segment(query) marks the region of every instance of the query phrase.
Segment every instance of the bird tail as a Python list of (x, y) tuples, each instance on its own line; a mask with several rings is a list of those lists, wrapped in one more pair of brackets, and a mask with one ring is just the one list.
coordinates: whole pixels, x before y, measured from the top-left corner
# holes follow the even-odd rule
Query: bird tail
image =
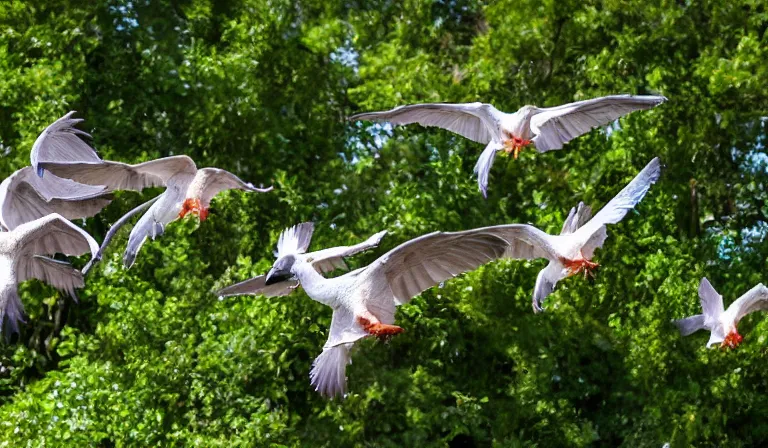
[(489, 174), (497, 152), (503, 147), (497, 143), (492, 141), (487, 145), (485, 149), (481, 154), (474, 168), (474, 172), (477, 174), (479, 187), (484, 197), (487, 197), (487, 187)]
[(327, 397), (332, 398), (338, 395), (344, 395), (347, 389), (346, 366), (351, 363), (350, 350), (353, 344), (349, 343), (326, 348), (314, 361), (310, 374), (311, 383), (320, 394)]

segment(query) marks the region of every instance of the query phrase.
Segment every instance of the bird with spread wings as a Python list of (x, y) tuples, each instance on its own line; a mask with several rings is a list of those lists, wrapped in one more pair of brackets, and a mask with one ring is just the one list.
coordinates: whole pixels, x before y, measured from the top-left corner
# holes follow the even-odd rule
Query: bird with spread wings
[(269, 192), (273, 187), (259, 188), (242, 180), (228, 171), (216, 168), (198, 168), (190, 157), (184, 155), (167, 157), (133, 165), (119, 162), (102, 160), (90, 146), (77, 136), (86, 134), (73, 126), (81, 120), (71, 118), (73, 111), (49, 126), (50, 132), (59, 137), (36, 141), (31, 154), (32, 166), (42, 178), (47, 170), (58, 176), (84, 184), (105, 186), (109, 191), (122, 190), (140, 191), (149, 187), (166, 187), (165, 191), (154, 201), (132, 230), (124, 257), (124, 265), (129, 268), (134, 262), (139, 250), (147, 238), (153, 239), (162, 234), (169, 223), (188, 214), (196, 215), (202, 220), (206, 219), (211, 200), (220, 192), (230, 189), (237, 189), (249, 192)]
[(666, 101), (666, 97), (649, 95), (612, 95), (546, 108), (526, 105), (514, 113), (505, 113), (486, 103), (431, 103), (400, 106), (386, 111), (360, 113), (349, 117), (350, 121), (364, 120), (402, 125), (417, 123), (423, 126), (435, 126), (451, 131), (476, 142), (487, 145), (473, 169), (477, 175), (480, 190), (486, 197), (489, 173), (497, 152), (504, 151), (516, 158), (524, 147), (533, 144), (540, 153), (561, 149), (567, 142), (597, 127), (606, 125), (631, 112), (650, 109)]
[(551, 263), (538, 275), (534, 297), (534, 307), (552, 291), (557, 280), (596, 267), (590, 259), (595, 249), (601, 247), (606, 237), (605, 224), (618, 222), (643, 197), (660, 173), (660, 162), (655, 158), (624, 190), (592, 219), (584, 223), (587, 218), (586, 208), (581, 205), (568, 216), (561, 235), (550, 235), (532, 226), (517, 224), (493, 226), (458, 232), (434, 232), (403, 243), (385, 254), (367, 266), (334, 278), (325, 278), (322, 274), (336, 267), (345, 267), (342, 258), (377, 246), (384, 233), (380, 232), (359, 245), (307, 252), (313, 231), (312, 223), (303, 223), (285, 230), (278, 240), (277, 259), (268, 273), (220, 290), (218, 296), (257, 294), (269, 297), (284, 296), (301, 286), (310, 298), (331, 307), (333, 311), (330, 333), (322, 352), (314, 362), (310, 375), (312, 386), (325, 397), (346, 393), (346, 366), (350, 361), (350, 350), (356, 341), (369, 336), (390, 337), (404, 330), (395, 324), (395, 307), (406, 303), (425, 290), (453, 277), (500, 258), (532, 259), (547, 258)]
[(751, 313), (757, 311), (768, 310), (768, 288), (761, 283), (755, 286), (731, 304), (726, 311), (724, 307), (722, 296), (716, 291), (707, 278), (702, 277), (698, 291), (703, 313), (686, 318), (674, 321), (682, 335), (686, 336), (703, 329), (710, 331), (710, 337), (706, 347), (720, 343), (722, 347), (736, 348), (744, 338), (737, 332), (737, 325), (742, 318)]

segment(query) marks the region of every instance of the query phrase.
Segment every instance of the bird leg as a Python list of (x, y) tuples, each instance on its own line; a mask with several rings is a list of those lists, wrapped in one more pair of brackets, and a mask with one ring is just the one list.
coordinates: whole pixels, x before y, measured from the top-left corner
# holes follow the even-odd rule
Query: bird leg
[(531, 144), (533, 141), (525, 139), (515, 136), (511, 136), (511, 138), (504, 140), (504, 151), (508, 154), (512, 154), (515, 160), (519, 155), (523, 148)]
[(737, 331), (735, 327), (726, 337), (721, 345), (722, 348), (735, 348), (742, 342), (743, 338)]
[(599, 265), (599, 264), (586, 259), (582, 257), (577, 259), (571, 260), (563, 260), (563, 264), (568, 270), (570, 275), (576, 274), (580, 272), (584, 272), (585, 279), (589, 276), (594, 278), (594, 274), (593, 272)]
[(364, 317), (357, 317), (357, 321), (366, 332), (372, 335), (382, 339), (396, 335), (404, 331), (401, 327), (393, 325), (384, 324), (380, 322), (373, 323), (368, 319)]
[(203, 206), (199, 198), (187, 198), (184, 202), (181, 210), (179, 214), (179, 219), (184, 218), (188, 214), (193, 214), (198, 216), (201, 222), (207, 219), (208, 213), (208, 208)]

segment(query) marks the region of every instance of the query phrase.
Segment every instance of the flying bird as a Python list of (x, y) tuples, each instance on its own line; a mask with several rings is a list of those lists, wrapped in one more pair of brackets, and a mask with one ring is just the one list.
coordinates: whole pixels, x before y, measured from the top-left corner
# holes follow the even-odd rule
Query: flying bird
[(43, 179), (36, 175), (32, 167), (25, 167), (15, 172), (0, 184), (0, 226), (4, 230), (12, 230), (20, 225), (53, 213), (57, 213), (70, 220), (94, 216), (111, 202), (111, 198), (107, 196), (106, 187), (80, 184), (71, 180), (60, 178), (49, 173)]
[(489, 173), (497, 152), (503, 151), (517, 158), (521, 150), (532, 143), (540, 153), (561, 149), (565, 143), (588, 132), (595, 127), (604, 126), (633, 111), (650, 109), (666, 101), (664, 96), (611, 95), (549, 108), (540, 108), (530, 105), (524, 106), (514, 113), (505, 113), (486, 103), (431, 103), (400, 106), (387, 111), (361, 113), (349, 117), (350, 121), (364, 120), (402, 125), (417, 123), (423, 126), (435, 126), (451, 131), (476, 142), (487, 145), (474, 168), (481, 192), (486, 196)]
[(768, 310), (768, 288), (761, 283), (755, 286), (735, 301), (725, 311), (722, 296), (718, 294), (706, 277), (701, 279), (698, 291), (703, 313), (686, 318), (674, 321), (683, 337), (705, 328), (711, 332), (707, 347), (719, 343), (724, 347), (735, 348), (742, 342), (743, 338), (737, 331), (737, 325), (743, 317), (755, 311)]
[[(273, 187), (258, 188), (250, 183), (246, 183), (230, 172), (216, 168), (198, 168), (190, 157), (184, 155), (167, 157), (133, 165), (119, 162), (102, 160), (91, 147), (76, 136), (82, 132), (72, 127), (81, 120), (71, 119), (71, 112), (50, 126), (60, 138), (35, 142), (31, 155), (32, 166), (43, 177), (45, 169), (58, 176), (88, 185), (104, 185), (109, 191), (122, 190), (140, 191), (149, 187), (165, 187), (166, 189), (139, 220), (130, 235), (124, 258), (125, 267), (131, 267), (139, 250), (148, 236), (153, 239), (162, 234), (169, 223), (188, 214), (197, 215), (202, 221), (207, 218), (210, 202), (219, 192), (230, 189), (236, 189), (252, 192), (269, 192)], [(74, 138), (83, 143), (62, 144)]]
[(84, 286), (83, 277), (79, 270), (74, 269), (70, 264), (47, 257), (58, 253), (75, 256), (82, 255), (89, 252), (93, 255), (98, 249), (98, 245), (90, 235), (58, 214), (54, 213), (23, 224), (8, 232), (0, 232), (0, 325), (5, 324), (6, 333), (18, 331), (18, 322), (23, 320), (23, 307), (18, 294), (17, 284), (28, 279), (35, 278), (45, 282), (75, 298), (75, 289)]
[(346, 393), (346, 365), (350, 363), (350, 350), (357, 340), (370, 336), (385, 338), (401, 333), (404, 329), (394, 324), (395, 307), (407, 303), (415, 296), (437, 284), (499, 258), (533, 259), (546, 257), (551, 263), (537, 277), (534, 306), (553, 289), (558, 279), (592, 269), (598, 264), (589, 261), (596, 247), (601, 247), (606, 237), (605, 224), (617, 222), (643, 197), (660, 172), (659, 159), (654, 159), (624, 190), (591, 220), (585, 223), (588, 213), (583, 205), (571, 212), (561, 235), (550, 235), (530, 225), (515, 224), (494, 226), (459, 232), (434, 232), (401, 244), (367, 266), (334, 278), (325, 278), (322, 274), (333, 267), (342, 265), (344, 257), (375, 247), (384, 233), (376, 234), (367, 241), (356, 246), (329, 249), (307, 253), (313, 230), (312, 223), (303, 223), (285, 230), (279, 238), (275, 262), (268, 273), (217, 291), (218, 296), (260, 294), (268, 297), (285, 296), (301, 285), (310, 298), (334, 308), (328, 340), (314, 363), (310, 375), (311, 383), (320, 394), (330, 397)]

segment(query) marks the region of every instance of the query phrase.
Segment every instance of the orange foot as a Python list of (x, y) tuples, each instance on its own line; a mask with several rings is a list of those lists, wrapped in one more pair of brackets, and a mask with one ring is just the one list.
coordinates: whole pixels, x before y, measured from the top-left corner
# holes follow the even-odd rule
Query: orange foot
[(184, 202), (181, 210), (179, 214), (179, 218), (184, 218), (188, 214), (193, 214), (198, 216), (201, 221), (203, 221), (207, 218), (208, 214), (208, 208), (202, 206), (200, 199), (196, 198), (195, 199), (187, 198)]
[(358, 317), (357, 319), (362, 328), (371, 335), (381, 338), (385, 338), (390, 337), (403, 332), (404, 331), (401, 327), (393, 325), (389, 325), (380, 323), (372, 323), (367, 319), (363, 317)]
[(735, 329), (728, 334), (721, 345), (722, 348), (735, 348), (742, 342), (743, 338)]
[(519, 137), (513, 136), (511, 138), (504, 141), (504, 151), (508, 153), (513, 155), (514, 159), (517, 159), (520, 153), (524, 148), (533, 142)]
[(595, 277), (593, 272), (600, 264), (593, 262), (583, 258), (579, 259), (571, 260), (564, 260), (564, 266), (569, 270), (569, 275), (573, 275), (583, 271), (586, 279), (587, 276)]

